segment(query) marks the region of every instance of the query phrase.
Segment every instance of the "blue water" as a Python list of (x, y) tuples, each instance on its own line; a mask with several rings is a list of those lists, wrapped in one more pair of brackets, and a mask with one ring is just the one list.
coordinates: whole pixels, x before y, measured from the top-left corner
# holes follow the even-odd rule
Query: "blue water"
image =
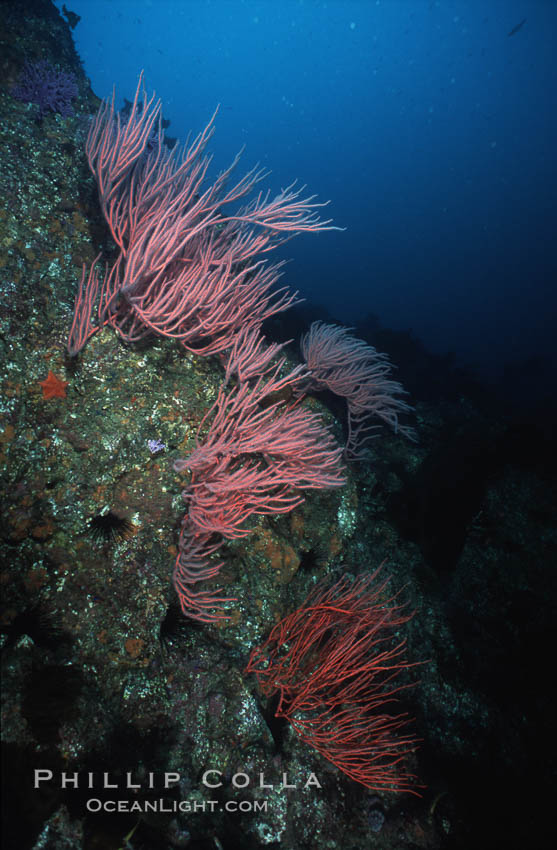
[(243, 169), (258, 161), (272, 169), (269, 186), (276, 191), (297, 177), (329, 204), (328, 212), (346, 231), (301, 236), (281, 250), (294, 261), (287, 267), (286, 282), (348, 324), (371, 311), (392, 329), (411, 329), (435, 352), (455, 351), (461, 363), (475, 364), (484, 374), (494, 378), (506, 363), (539, 356), (544, 364), (557, 365), (553, 336), (557, 311), (557, 4), (549, 0), (360, 0), (298, 1), (288, 0), (68, 0), (67, 7), (83, 16), (73, 34), (95, 93), (103, 98), (116, 86), (119, 103), (133, 95), (139, 71), (144, 67), (147, 85), (161, 96), (169, 134), (184, 139), (190, 130), (199, 131), (220, 102), (217, 132), (211, 144), (217, 168), (223, 168), (244, 144)]

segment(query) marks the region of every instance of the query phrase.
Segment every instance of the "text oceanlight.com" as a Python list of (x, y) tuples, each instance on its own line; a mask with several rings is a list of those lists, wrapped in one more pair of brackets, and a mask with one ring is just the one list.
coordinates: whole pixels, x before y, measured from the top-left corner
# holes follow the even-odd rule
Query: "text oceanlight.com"
[(221, 811), (232, 812), (267, 812), (268, 806), (268, 801), (231, 800), (224, 802), (213, 800), (183, 800), (179, 801), (166, 799), (137, 801), (125, 800), (108, 800), (102, 801), (97, 798), (90, 798), (86, 804), (87, 810), (92, 813), (102, 812), (107, 813), (156, 813), (160, 814), (193, 813), (212, 813)]

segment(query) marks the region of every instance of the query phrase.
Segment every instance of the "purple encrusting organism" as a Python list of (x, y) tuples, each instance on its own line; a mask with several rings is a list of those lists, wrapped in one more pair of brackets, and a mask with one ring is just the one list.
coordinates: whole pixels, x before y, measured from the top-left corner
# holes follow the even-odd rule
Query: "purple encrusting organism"
[(372, 832), (377, 833), (381, 831), (385, 821), (385, 816), (383, 812), (378, 808), (374, 808), (369, 811), (368, 816), (368, 823), (370, 828)]
[(59, 112), (64, 118), (73, 114), (72, 99), (78, 96), (78, 90), (75, 78), (73, 74), (57, 70), (47, 59), (33, 62), (27, 61), (17, 83), (12, 90), (12, 96), (22, 101), (35, 103), (39, 109), (39, 116), (41, 120), (48, 111)]
[(163, 450), (166, 446), (160, 440), (156, 439), (150, 439), (147, 444), (151, 454), (155, 454), (158, 452)]
[(367, 802), (367, 823), (372, 832), (378, 833), (382, 830), (385, 820), (385, 814), (381, 807), (381, 800), (377, 795), (373, 794), (369, 798)]

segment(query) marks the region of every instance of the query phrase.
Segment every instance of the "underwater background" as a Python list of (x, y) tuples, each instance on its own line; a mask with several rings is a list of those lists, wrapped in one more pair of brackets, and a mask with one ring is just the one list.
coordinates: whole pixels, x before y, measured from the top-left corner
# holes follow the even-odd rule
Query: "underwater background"
[(316, 239), (300, 239), (288, 275), (290, 285), (348, 325), (371, 313), (393, 330), (411, 330), (435, 353), (454, 352), (459, 365), (470, 364), (492, 380), (500, 380), (503, 370), (534, 358), (546, 380), (557, 368), (551, 316), (557, 316), (556, 208), (555, 4), (546, 0), (479, 0), (446, 2), (430, 0), (232, 2), (78, 0), (71, 8), (83, 17), (75, 31), (77, 48), (96, 95), (106, 98), (115, 86), (119, 105), (134, 92), (139, 69), (145, 69), (146, 84), (161, 96), (169, 134), (182, 140), (205, 125), (217, 103), (221, 105), (212, 149), (218, 170), (245, 144), (245, 164), (259, 162), (273, 170), (268, 185), (275, 191), (298, 178), (323, 200), (332, 199), (330, 214), (347, 231), (330, 239), (326, 248)]
[[(357, 2), (197, 0), (0, 0), (0, 548), (2, 703), (2, 836), (6, 847), (21, 850), (245, 850), (548, 848), (554, 847), (557, 531), (556, 300), (557, 190), (556, 5), (548, 0), (361, 0)], [(126, 224), (141, 207), (134, 193), (154, 163), (170, 162), (171, 179), (153, 192), (161, 245), (173, 243), (172, 190), (184, 201), (175, 214), (193, 222), (201, 198), (210, 212), (207, 242), (188, 237), (158, 277), (148, 238), (123, 286), (136, 236)], [(119, 131), (145, 125), (158, 106), (132, 105), (141, 70), (146, 91), (161, 98), (164, 145), (149, 127), (109, 210), (101, 154), (123, 147)], [(228, 273), (211, 279), (177, 341), (164, 284), (211, 256), (230, 248)], [(218, 103), (205, 180), (181, 197), (170, 151), (205, 129)], [(241, 150), (229, 188), (258, 163), (269, 172), (241, 207), (209, 191)], [(297, 292), (304, 301), (265, 313), (265, 282)], [(268, 258), (286, 260), (279, 283), (246, 265)], [(260, 296), (234, 324), (227, 315), (254, 291)], [(137, 214), (151, 236), (154, 216)], [(117, 114), (101, 104), (114, 91)], [(224, 218), (231, 207), (247, 226)], [(340, 360), (328, 370), (331, 348)], [(167, 772), (180, 777), (166, 789)]]

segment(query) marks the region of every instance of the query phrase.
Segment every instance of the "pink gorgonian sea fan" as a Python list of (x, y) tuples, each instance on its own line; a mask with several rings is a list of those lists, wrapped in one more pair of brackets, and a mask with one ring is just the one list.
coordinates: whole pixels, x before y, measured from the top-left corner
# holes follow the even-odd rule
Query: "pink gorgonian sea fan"
[(273, 198), (269, 192), (253, 192), (269, 172), (256, 166), (239, 178), (232, 179), (240, 154), (235, 157), (230, 166), (213, 177), (209, 175), (211, 156), (205, 151), (214, 131), (215, 112), (205, 128), (183, 146), (166, 147), (162, 125), (160, 99), (146, 93), (141, 75), (128, 117), (115, 109), (114, 97), (103, 102), (91, 125), (86, 144), (88, 163), (97, 183), (101, 209), (120, 254), (101, 278), (94, 262), (88, 273), (84, 267), (75, 302), (74, 318), (68, 341), (69, 354), (76, 355), (95, 332), (108, 323), (129, 343), (154, 334), (178, 341), (190, 350), (206, 356), (228, 350), (241, 327), (259, 328), (265, 319), (288, 308), (297, 298), (286, 287), (276, 288), (284, 263), (267, 264), (268, 251), (299, 233), (338, 229), (318, 215), (322, 204), (293, 182)]
[[(269, 361), (277, 351), (277, 345), (264, 350), (256, 331), (239, 335), (228, 360), (227, 377), (214, 404), (201, 423), (196, 446), (188, 457), (176, 461), (173, 468), (180, 473), (189, 470), (191, 477), (182, 495), (188, 508), (182, 526), (173, 579), (185, 616), (206, 622), (229, 618), (223, 604), (232, 600), (213, 590), (198, 589), (199, 584), (218, 575), (221, 564), (210, 559), (223, 539), (242, 539), (254, 530), (247, 520), (256, 516), (288, 513), (304, 501), (304, 491), (340, 487), (346, 483), (341, 457), (342, 451), (318, 415), (304, 408), (299, 401), (288, 401), (284, 398), (308, 373), (302, 364), (281, 377), (284, 357), (274, 365)], [(234, 386), (229, 384), (232, 374), (245, 377)]]
[(346, 399), (348, 414), (348, 436), (345, 451), (346, 457), (353, 460), (365, 458), (367, 441), (376, 435), (378, 427), (377, 420), (381, 420), (392, 428), (394, 432), (413, 440), (417, 438), (413, 428), (399, 422), (399, 415), (412, 412), (413, 408), (398, 396), (407, 394), (402, 385), (391, 378), (393, 367), (387, 355), (379, 352), (366, 342), (351, 335), (350, 328), (318, 321), (310, 326), (309, 332), (301, 338), (301, 351), (310, 372), (308, 388), (319, 390), (327, 389)]

